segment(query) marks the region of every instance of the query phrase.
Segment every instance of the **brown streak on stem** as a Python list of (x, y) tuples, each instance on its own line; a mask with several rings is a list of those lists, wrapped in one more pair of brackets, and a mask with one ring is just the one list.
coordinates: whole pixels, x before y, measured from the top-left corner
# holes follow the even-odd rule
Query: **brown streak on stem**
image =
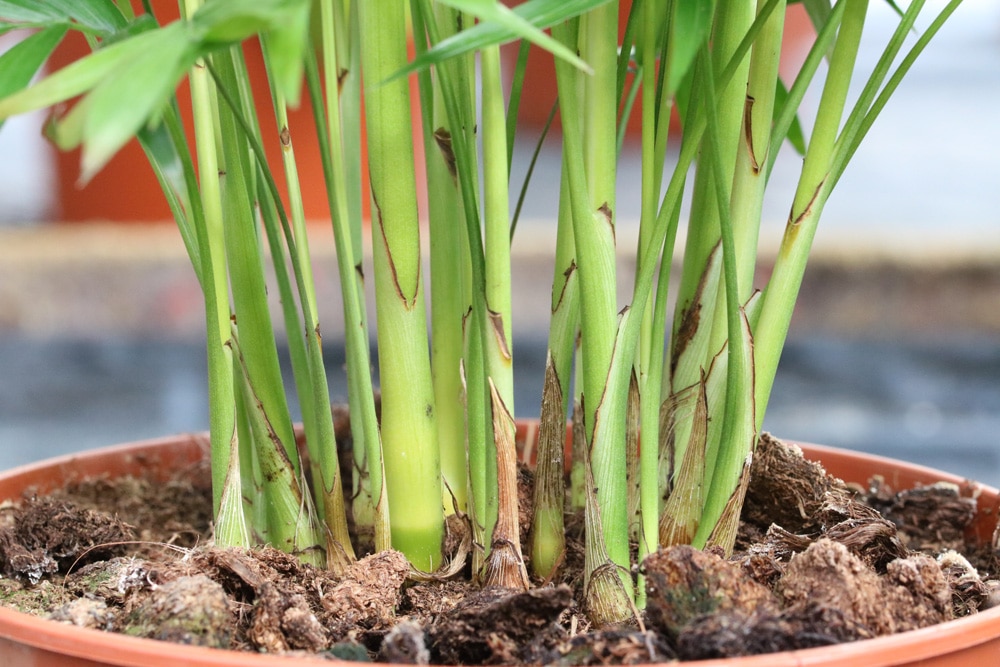
[(626, 431), (625, 435), (626, 451), (626, 468), (628, 520), (630, 524), (635, 521), (636, 526), (641, 526), (641, 519), (639, 503), (640, 481), (639, 437), (640, 417), (640, 396), (639, 381), (634, 365), (631, 370), (626, 405)]
[[(594, 414), (594, 423), (592, 431), (590, 433), (591, 439), (597, 431), (600, 423), (603, 410), (603, 406), (609, 390), (609, 384), (607, 381), (603, 388), (602, 393), (598, 400), (597, 407)], [(611, 365), (614, 366), (614, 357), (619, 354), (619, 350), (617, 338), (616, 339), (612, 353), (612, 360)], [(631, 308), (626, 305), (620, 312), (619, 316), (624, 317)], [(608, 376), (611, 370), (609, 366)], [(590, 443), (592, 450), (593, 442)]]
[(511, 360), (511, 354), (507, 339), (504, 331), (503, 318), (502, 314), (492, 310), (488, 310), (488, 316), (494, 332), (494, 335), (500, 348), (502, 357), (506, 360)]
[(609, 227), (612, 235), (612, 239), (615, 239), (615, 234), (614, 215), (610, 206), (606, 201), (598, 208), (598, 212), (604, 217), (606, 223)]
[(392, 255), (384, 225), (383, 214), (379, 203), (374, 184), (370, 181), (370, 187), (372, 204), (375, 210), (375, 215), (379, 232), (381, 236), (392, 280), (393, 285), (400, 300), (407, 309), (411, 309), (413, 305), (413, 301), (407, 299), (401, 288), (398, 275)]
[(745, 100), (743, 120), (744, 128), (744, 136), (752, 170), (754, 174), (759, 174), (760, 169), (758, 161), (756, 157), (753, 143), (752, 126), (752, 110), (755, 100), (752, 96), (747, 95)]
[(268, 438), (273, 444), (278, 445), (277, 450), (280, 454), (284, 462), (291, 464), (286, 452), (264, 409), (263, 403), (259, 397), (257, 391), (252, 383), (247, 362), (240, 346), (236, 339), (232, 337), (226, 343), (232, 350), (235, 355), (250, 394), (253, 405), (263, 417), (263, 421), (266, 426), (267, 434)]
[(283, 126), (279, 133), (279, 140), (283, 148), (289, 148), (291, 145), (291, 135), (289, 130), (287, 126)]
[[(673, 347), (671, 362), (671, 372), (675, 371), (680, 358), (687, 346), (694, 337), (699, 328), (703, 296), (707, 285), (709, 268), (707, 264), (706, 269), (702, 274), (692, 298), (691, 302), (684, 310), (676, 336), (676, 342)], [(718, 243), (711, 253), (713, 254), (718, 250)]]
[(673, 483), (676, 467), (676, 444), (673, 431), (673, 423), (675, 419), (674, 402), (674, 397), (672, 396), (661, 402), (659, 413), (660, 438), (659, 443), (659, 455), (662, 466), (666, 465), (667, 473), (665, 480), (665, 487), (662, 491), (662, 496), (664, 500), (668, 497), (673, 487)]
[(456, 156), (454, 152), (452, 137), (451, 133), (444, 127), (440, 127), (433, 132), (433, 137), (438, 148), (441, 153), (453, 182), (457, 184), (457, 177)]
[(597, 210), (604, 216), (608, 223), (611, 223), (613, 218), (613, 214), (611, 209), (608, 203), (604, 202)]
[(563, 273), (564, 279), (558, 297), (555, 299), (551, 310), (554, 314), (560, 307), (567, 294), (567, 289), (570, 279), (577, 270), (577, 266), (574, 259)]
[(819, 192), (825, 183), (826, 177), (824, 177), (816, 187), (808, 203), (799, 215), (793, 218), (792, 217), (792, 213), (794, 213), (794, 208), (790, 215), (788, 224), (792, 227), (797, 227), (801, 222), (812, 210), (815, 204), (819, 194)]

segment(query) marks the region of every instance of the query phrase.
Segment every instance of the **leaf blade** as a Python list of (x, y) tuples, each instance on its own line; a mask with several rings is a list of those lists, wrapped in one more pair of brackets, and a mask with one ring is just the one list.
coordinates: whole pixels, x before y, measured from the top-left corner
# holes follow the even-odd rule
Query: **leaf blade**
[(495, 21), (492, 13), (489, 19), (439, 42), (392, 77), (399, 77), (463, 54), (520, 38), (525, 39), (571, 62), (583, 71), (590, 71), (589, 66), (566, 47), (542, 32), (546, 28), (606, 4), (610, 0), (569, 0), (565, 2), (554, 2), (550, 0), (530, 0), (511, 9), (495, 4), (493, 9), (484, 9), (484, 3), (473, 0), (448, 0), (445, 4), (470, 12), (483, 19), (483, 11), (504, 15)]
[(0, 56), (0, 99), (26, 88), (29, 83), (67, 32), (68, 28), (64, 26), (53, 26), (29, 36)]

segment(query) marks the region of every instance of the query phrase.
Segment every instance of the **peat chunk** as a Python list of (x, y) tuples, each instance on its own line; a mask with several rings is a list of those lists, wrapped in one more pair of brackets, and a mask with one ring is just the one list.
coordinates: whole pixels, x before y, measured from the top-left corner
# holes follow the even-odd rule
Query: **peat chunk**
[[(875, 570), (883, 573), (889, 562), (906, 556), (908, 552), (900, 540), (894, 524), (873, 513), (846, 519), (829, 527), (821, 537), (841, 544)], [(793, 555), (804, 551), (821, 536), (794, 534), (777, 525), (772, 525), (761, 542), (750, 547), (749, 554), (762, 558), (771, 558), (774, 562), (773, 569), (780, 569), (779, 563), (787, 562)]]
[(532, 664), (554, 665), (560, 667), (649, 664), (671, 660), (677, 657), (673, 649), (654, 633), (623, 629), (600, 631), (577, 635), (538, 655), (525, 656), (525, 662)]
[(827, 633), (847, 640), (864, 638), (919, 628), (949, 620), (952, 616), (950, 587), (938, 564), (931, 558), (921, 555), (895, 560), (888, 564), (885, 577), (880, 578), (864, 561), (839, 543), (821, 539), (791, 560), (785, 576), (778, 585), (779, 592), (787, 606), (784, 615), (788, 619), (820, 617), (832, 620)]
[(980, 574), (965, 557), (955, 551), (949, 550), (938, 556), (938, 564), (945, 578), (948, 582), (952, 595), (954, 617), (963, 617), (988, 607), (990, 602), (991, 586), (981, 578)]
[(700, 660), (736, 657), (810, 648), (835, 644), (855, 638), (854, 630), (843, 623), (838, 614), (827, 610), (812, 608), (805, 613), (801, 613), (792, 618), (784, 614), (774, 614), (772, 610), (765, 610), (749, 615), (706, 615), (696, 618), (682, 630), (677, 640), (677, 656), (683, 660)]
[(7, 576), (22, 578), (36, 584), (45, 575), (67, 571), (71, 568), (120, 555), (125, 552), (128, 542), (135, 539), (134, 529), (117, 518), (101, 512), (82, 508), (69, 501), (45, 498), (27, 501), (15, 511), (12, 523), (0, 529), (0, 571)]
[(113, 616), (104, 600), (85, 597), (79, 597), (53, 610), (47, 617), (51, 620), (81, 627), (85, 627), (100, 630), (112, 630)]
[(820, 530), (823, 513), (828, 506), (847, 504), (852, 494), (843, 482), (829, 475), (820, 464), (805, 459), (799, 447), (783, 442), (764, 432), (754, 453), (751, 476), (742, 513), (742, 520), (765, 531), (773, 522), (793, 533), (814, 533)]
[(887, 518), (896, 524), (909, 549), (939, 553), (949, 549), (962, 551), (965, 545), (965, 530), (974, 520), (977, 509), (976, 498), (963, 497), (958, 486), (947, 483), (939, 483), (902, 491), (896, 494), (891, 504), (885, 511)]
[(151, 563), (138, 558), (126, 557), (117, 557), (109, 560), (88, 564), (70, 573), (63, 582), (64, 588), (72, 594), (94, 598), (122, 607), (132, 594), (152, 588), (155, 582), (159, 582), (159, 573)]
[(218, 648), (229, 648), (234, 629), (234, 622), (228, 599), (222, 587), (204, 575), (192, 575), (178, 578), (155, 588), (135, 607), (126, 620), (125, 634), (184, 644)]
[(566, 585), (533, 589), (525, 592), (513, 593), (509, 589), (487, 588), (461, 602), (452, 610), (442, 615), (428, 628), (429, 644), (433, 660), (440, 664), (509, 664), (520, 662), (522, 647), (530, 647), (533, 642), (544, 642), (546, 632), (562, 632), (555, 628), (555, 623), (562, 613), (569, 608), (573, 600), (572, 590)]
[(888, 565), (886, 575), (882, 582), (885, 593), (886, 606), (892, 611), (894, 624), (890, 631), (897, 632), (912, 630), (944, 622), (952, 619), (952, 600), (951, 587), (937, 562), (929, 556), (917, 554), (908, 557), (895, 560)]
[(260, 587), (252, 610), (250, 627), (247, 632), (247, 638), (259, 651), (271, 653), (282, 653), (294, 650), (300, 650), (317, 652), (326, 648), (329, 643), (324, 629), (310, 609), (303, 595), (299, 594), (289, 594), (276, 584), (269, 582)]
[(263, 547), (258, 549), (212, 548), (196, 553), (192, 559), (193, 564), (214, 579), (228, 594), (241, 611), (241, 621), (246, 620), (240, 639), (258, 651), (272, 653), (299, 651), (319, 652), (330, 646), (330, 636), (317, 614), (320, 609), (319, 591), (327, 590), (334, 580), (332, 573), (303, 564), (294, 556), (270, 547)]
[(430, 652), (427, 647), (426, 636), (422, 627), (419, 623), (411, 620), (402, 620), (386, 634), (381, 645), (378, 656), (380, 662), (403, 664), (428, 665), (430, 661)]
[(784, 576), (778, 585), (778, 592), (786, 606), (786, 614), (791, 617), (803, 616), (811, 618), (817, 615), (834, 618), (839, 626), (831, 629), (830, 634), (856, 639), (884, 634), (892, 625), (891, 615), (886, 610), (882, 596), (882, 589), (877, 574), (842, 544), (825, 539), (821, 539), (793, 557)]
[(321, 601), (324, 611), (322, 621), (336, 641), (348, 639), (352, 633), (360, 631), (387, 631), (396, 620), (396, 610), (402, 598), (402, 588), (409, 571), (409, 565), (404, 555), (397, 551), (383, 551), (363, 558), (352, 564), (345, 572), (340, 581), (324, 592)]
[(645, 559), (642, 567), (646, 577), (647, 599), (646, 619), (648, 627), (661, 633), (670, 641), (675, 641), (687, 624), (704, 615), (713, 614), (736, 617), (730, 622), (738, 626), (757, 611), (777, 611), (777, 604), (770, 590), (751, 578), (750, 573), (738, 563), (726, 560), (716, 553), (701, 551), (689, 546), (682, 545), (659, 550)]

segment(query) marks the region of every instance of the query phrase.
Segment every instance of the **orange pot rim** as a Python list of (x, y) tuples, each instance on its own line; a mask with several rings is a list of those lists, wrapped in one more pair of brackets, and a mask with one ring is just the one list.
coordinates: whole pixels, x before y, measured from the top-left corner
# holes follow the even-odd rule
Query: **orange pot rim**
[[(108, 665), (164, 667), (182, 664), (235, 667), (240, 666), (257, 667), (298, 664), (337, 665), (338, 661), (316, 658), (258, 654), (180, 645), (67, 625), (0, 607), (0, 637), (44, 652), (85, 659)], [(866, 640), (809, 649), (747, 657), (698, 661), (699, 667), (809, 667), (862, 664), (872, 667), (907, 665), (994, 643), (990, 650), (1000, 651), (1000, 606), (979, 613), (926, 628)], [(167, 437), (114, 446), (55, 458), (0, 473), (0, 500), (19, 498), (24, 490), (33, 487), (43, 491), (67, 480), (106, 471), (112, 461), (115, 474), (147, 474), (157, 463), (175, 467), (193, 464), (207, 453), (207, 436), (202, 434)], [(980, 498), (979, 515), (984, 522), (995, 516), (999, 490), (948, 473), (879, 456), (813, 445), (801, 444), (807, 458), (820, 460), (831, 473), (851, 481), (863, 482), (875, 473), (898, 485), (942, 481), (957, 484)], [(842, 469), (860, 464), (866, 472), (864, 479), (850, 478)], [(340, 662), (341, 667), (353, 667), (354, 663)]]

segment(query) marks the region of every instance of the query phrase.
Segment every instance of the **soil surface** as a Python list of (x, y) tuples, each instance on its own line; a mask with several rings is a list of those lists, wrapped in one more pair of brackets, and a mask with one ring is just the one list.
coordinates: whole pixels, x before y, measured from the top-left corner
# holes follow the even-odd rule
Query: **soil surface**
[[(967, 544), (964, 537), (978, 502), (950, 484), (898, 491), (876, 478), (863, 490), (835, 480), (795, 449), (765, 436), (756, 454), (735, 555), (680, 546), (660, 550), (641, 565), (648, 595), (646, 612), (631, 625), (593, 629), (581, 610), (579, 522), (568, 521), (572, 539), (559, 577), (522, 593), (470, 585), (468, 569), (449, 578), (415, 582), (401, 553), (387, 552), (362, 557), (342, 576), (301, 564), (296, 558), (268, 547), (247, 551), (212, 547), (210, 483), (207, 466), (184, 471), (166, 485), (135, 478), (82, 480), (44, 498), (28, 494), (20, 503), (0, 505), (0, 604), (84, 627), (189, 644), (260, 652), (313, 655), (414, 664), (626, 664), (745, 655), (839, 643), (918, 628), (973, 613), (998, 603), (997, 554), (989, 545)], [(519, 482), (530, 489), (531, 474), (523, 469)]]

